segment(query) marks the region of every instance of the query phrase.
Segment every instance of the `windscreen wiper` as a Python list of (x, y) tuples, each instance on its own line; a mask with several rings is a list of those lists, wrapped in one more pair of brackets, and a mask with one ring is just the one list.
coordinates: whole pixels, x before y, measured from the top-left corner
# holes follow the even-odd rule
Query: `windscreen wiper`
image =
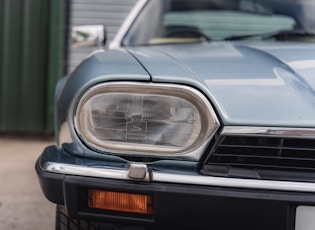
[(239, 35), (231, 36), (224, 38), (224, 40), (229, 41), (243, 40), (255, 38), (256, 37), (260, 39), (258, 40), (264, 40), (273, 38), (282, 39), (290, 38), (295, 37), (315, 37), (315, 31), (297, 30), (289, 30), (285, 31), (282, 31), (266, 33), (255, 34)]

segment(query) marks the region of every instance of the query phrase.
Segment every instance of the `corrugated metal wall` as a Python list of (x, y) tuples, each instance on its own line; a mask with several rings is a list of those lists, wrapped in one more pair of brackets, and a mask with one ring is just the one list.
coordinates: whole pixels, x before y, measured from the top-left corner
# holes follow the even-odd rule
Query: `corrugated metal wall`
[[(80, 25), (103, 24), (106, 26), (107, 32), (107, 39), (108, 43), (112, 40), (118, 29), (121, 24), (131, 9), (138, 0), (72, 0), (71, 5), (70, 16), (71, 14), (70, 23), (73, 26)], [(85, 47), (70, 47), (69, 54), (69, 67), (68, 69), (70, 73), (87, 55), (93, 51), (93, 48)]]
[(0, 133), (13, 133), (21, 132), (34, 133), (43, 133), (52, 132), (53, 122), (53, 93), (56, 81), (62, 76), (62, 64), (64, 36), (64, 10), (65, 0), (0, 0)]

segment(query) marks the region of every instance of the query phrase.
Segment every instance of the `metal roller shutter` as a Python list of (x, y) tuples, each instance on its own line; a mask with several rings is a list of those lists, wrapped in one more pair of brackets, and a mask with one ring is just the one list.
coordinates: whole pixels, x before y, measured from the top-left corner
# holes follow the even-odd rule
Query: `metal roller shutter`
[[(70, 27), (80, 25), (103, 24), (106, 26), (107, 34), (107, 39), (108, 43), (112, 40), (121, 24), (131, 9), (138, 0), (72, 0), (70, 7)], [(69, 49), (68, 72), (71, 72), (88, 54), (92, 52), (94, 48), (86, 47), (73, 47), (72, 48), (70, 44)]]

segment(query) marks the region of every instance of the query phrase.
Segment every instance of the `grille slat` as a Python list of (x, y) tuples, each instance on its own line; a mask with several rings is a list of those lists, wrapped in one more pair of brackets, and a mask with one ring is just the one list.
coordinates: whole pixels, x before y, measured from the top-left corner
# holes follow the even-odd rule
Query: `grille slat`
[(266, 168), (269, 169), (303, 171), (315, 171), (315, 139), (304, 139), (285, 137), (279, 137), (259, 136), (255, 137), (251, 136), (223, 135), (218, 141), (216, 146), (214, 147), (206, 161), (206, 165), (211, 165), (231, 167), (231, 166), (240, 168), (253, 169), (262, 169)]
[(251, 145), (246, 146), (230, 145), (220, 145), (220, 147), (237, 148), (245, 148), (243, 149), (249, 148), (258, 149), (262, 148), (269, 149), (288, 150), (295, 150), (299, 151), (298, 150), (302, 151), (306, 150), (307, 151), (314, 151), (315, 147), (314, 149), (312, 148), (307, 148), (291, 147), (278, 147), (262, 146), (249, 146)]
[[(300, 168), (294, 167), (290, 167), (287, 165), (285, 166), (277, 166), (277, 170), (290, 171), (312, 171), (312, 167), (303, 167), (305, 168), (298, 167)], [(243, 168), (261, 168), (261, 165), (249, 164), (234, 164), (232, 163), (228, 166), (238, 168), (240, 167)], [(270, 169), (275, 169), (275, 167), (271, 165), (266, 165), (265, 164), (264, 169), (272, 170)], [(222, 166), (222, 164), (219, 164), (213, 163), (210, 165), (218, 166)]]

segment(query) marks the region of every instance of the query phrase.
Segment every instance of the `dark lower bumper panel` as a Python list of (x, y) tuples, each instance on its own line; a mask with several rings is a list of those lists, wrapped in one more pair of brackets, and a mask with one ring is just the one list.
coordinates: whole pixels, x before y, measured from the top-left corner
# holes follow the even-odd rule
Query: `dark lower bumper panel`
[[(73, 218), (86, 219), (103, 222), (107, 222), (139, 226), (145, 226), (155, 229), (221, 229), (290, 230), (294, 230), (296, 208), (301, 205), (315, 206), (315, 193), (307, 192), (281, 191), (257, 189), (220, 187), (219, 186), (193, 185), (172, 183), (150, 182), (111, 179), (74, 175), (67, 175), (46, 171), (41, 168), (39, 161), (36, 164), (36, 169), (43, 192), (50, 201), (60, 204), (65, 204), (69, 216)], [(132, 214), (120, 212), (111, 212), (87, 208), (87, 189), (92, 189), (130, 193), (154, 195), (154, 215), (149, 215)], [(55, 151), (51, 149), (48, 151)]]

